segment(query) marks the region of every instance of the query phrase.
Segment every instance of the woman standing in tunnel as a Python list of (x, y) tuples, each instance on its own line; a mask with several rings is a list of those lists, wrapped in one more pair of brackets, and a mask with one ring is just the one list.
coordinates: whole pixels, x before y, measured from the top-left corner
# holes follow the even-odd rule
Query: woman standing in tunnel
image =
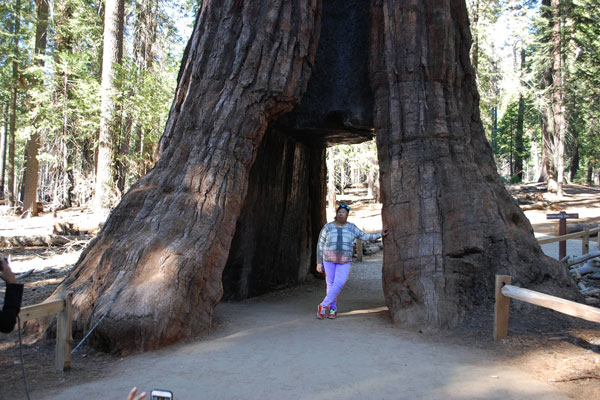
[(317, 247), (317, 272), (325, 273), (327, 288), (326, 297), (318, 306), (317, 318), (322, 319), (326, 317), (333, 319), (337, 317), (337, 299), (349, 275), (353, 253), (353, 245), (356, 238), (367, 241), (376, 240), (389, 234), (387, 227), (379, 234), (369, 234), (362, 232), (355, 224), (346, 221), (351, 207), (343, 204), (338, 207), (334, 221), (326, 224), (322, 229), (319, 236)]

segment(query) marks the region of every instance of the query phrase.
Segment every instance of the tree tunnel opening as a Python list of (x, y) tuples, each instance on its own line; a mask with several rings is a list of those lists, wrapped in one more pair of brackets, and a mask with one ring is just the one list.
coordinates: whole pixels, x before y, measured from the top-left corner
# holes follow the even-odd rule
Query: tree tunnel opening
[[(381, 230), (381, 205), (378, 201), (378, 171), (376, 150), (374, 140), (360, 144), (332, 146), (326, 149), (320, 147), (315, 149), (281, 132), (271, 132), (266, 135), (250, 174), (248, 192), (245, 205), (238, 221), (228, 260), (222, 276), (223, 300), (241, 300), (299, 284), (316, 274), (315, 265), (316, 240), (323, 225), (333, 220), (338, 204), (347, 204), (353, 209), (348, 220), (366, 232), (373, 233)], [(381, 250), (381, 243), (363, 244), (362, 250), (365, 255), (373, 254)]]
[(369, 41), (370, 23), (368, 2), (362, 0), (323, 2), (321, 32), (312, 73), (301, 102), (291, 111), (270, 124), (258, 149), (256, 158), (249, 175), (247, 196), (239, 218), (226, 265), (222, 275), (223, 299), (244, 299), (300, 283), (315, 271), (316, 259), (315, 251), (318, 235), (323, 225), (332, 219), (327, 218), (327, 149), (339, 144), (356, 144), (374, 140), (373, 96), (369, 81)]

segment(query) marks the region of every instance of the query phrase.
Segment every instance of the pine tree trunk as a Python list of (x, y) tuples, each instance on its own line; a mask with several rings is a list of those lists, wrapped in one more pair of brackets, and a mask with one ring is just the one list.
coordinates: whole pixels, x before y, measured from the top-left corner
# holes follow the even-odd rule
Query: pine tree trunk
[(564, 170), (564, 157), (566, 134), (565, 103), (564, 98), (564, 74), (562, 40), (562, 25), (561, 4), (561, 0), (552, 0), (551, 4), (553, 20), (552, 31), (552, 41), (553, 45), (552, 56), (553, 61), (552, 72), (552, 106), (554, 121), (554, 135), (556, 139), (556, 145), (555, 162), (557, 173), (557, 194), (563, 196)]
[[(518, 182), (523, 182), (523, 157), (525, 153), (524, 142), (524, 124), (525, 102), (522, 92), (519, 95), (519, 102), (517, 120), (517, 125), (515, 131), (515, 160), (513, 169), (518, 178)], [(520, 73), (520, 80), (523, 80), (524, 68), (526, 57), (525, 51), (521, 48), (520, 55), (520, 63), (519, 67)]]
[(11, 97), (11, 107), (8, 138), (8, 171), (7, 175), (8, 191), (8, 199), (11, 206), (16, 206), (15, 167), (15, 142), (16, 128), (17, 102), (19, 79), (19, 46), (20, 24), (20, 18), (21, 0), (16, 0), (16, 9), (13, 30), (14, 37), (13, 46), (12, 78)]
[(114, 64), (120, 64), (123, 52), (124, 14), (124, 0), (107, 0), (105, 8), (101, 89), (101, 114), (98, 147), (96, 182), (95, 188), (94, 207), (97, 213), (110, 207), (111, 203), (112, 191), (114, 190), (113, 171), (114, 131), (115, 105), (113, 100), (115, 75)]
[(518, 178), (518, 182), (523, 182), (523, 155), (525, 151), (524, 144), (524, 99), (522, 93), (519, 96), (519, 102), (517, 120), (517, 124), (515, 128), (515, 156), (514, 161), (513, 172)]
[(7, 155), (8, 135), (9, 117), (10, 103), (7, 101), (4, 107), (3, 135), (0, 139), (1, 159), (1, 169), (0, 192), (0, 200), (5, 200), (5, 188), (6, 166)]
[(576, 142), (574, 146), (573, 154), (571, 160), (569, 170), (569, 183), (573, 183), (576, 178), (577, 172), (578, 174), (580, 160), (579, 153), (579, 144), (577, 139)]
[(110, 313), (95, 330), (96, 345), (116, 351), (151, 349), (199, 334), (210, 326), (212, 311), (222, 294), (221, 277), (246, 193), (249, 172), (268, 123), (298, 103), (308, 81), (319, 36), (320, 2), (316, 0), (261, 1), (243, 2), (231, 0), (218, 4), (204, 1), (182, 62), (175, 99), (159, 149), (160, 158), (154, 169), (131, 188), (111, 215), (99, 235), (83, 254), (75, 269), (57, 291), (67, 288), (75, 291), (74, 318), (89, 328), (106, 311), (113, 297), (117, 296)]
[[(39, 127), (34, 122), (34, 131), (26, 146), (26, 167), (24, 177), (24, 181), (23, 212), (32, 216), (37, 216), (38, 212), (36, 205), (39, 162), (37, 158), (40, 145), (40, 138)], [(35, 53), (38, 57), (45, 54), (47, 37), (48, 19), (48, 11), (49, 5), (47, 0), (36, 0), (37, 12), (37, 19), (35, 49)], [(36, 60), (37, 65), (43, 65), (43, 60)]]
[(472, 14), (472, 22), (471, 26), (472, 26), (471, 32), (475, 31), (473, 39), (473, 43), (471, 51), (471, 55), (472, 61), (471, 61), (474, 72), (476, 77), (478, 76), (478, 71), (479, 49), (479, 35), (478, 28), (479, 14), (480, 2), (479, 0), (475, 0), (473, 7)]
[(392, 230), (384, 243), (383, 285), (385, 297), (394, 321), (405, 326), (453, 327), (457, 325), (465, 313), (474, 305), (484, 303), (493, 295), (495, 273), (507, 274), (524, 286), (551, 276), (564, 284), (570, 283), (561, 266), (543, 255), (533, 235), (531, 226), (517, 204), (506, 191), (496, 171), (490, 146), (485, 138), (480, 119), (475, 79), (469, 58), (470, 38), (465, 2), (461, 0), (437, 1), (433, 0), (389, 1), (372, 0), (372, 39), (371, 74), (375, 97), (375, 121), (379, 154), (383, 203), (382, 222)]
[(336, 192), (335, 171), (335, 167), (334, 152), (332, 148), (327, 149), (327, 164), (328, 184), (327, 188), (328, 198), (327, 205), (328, 203), (328, 208), (332, 209), (336, 209)]

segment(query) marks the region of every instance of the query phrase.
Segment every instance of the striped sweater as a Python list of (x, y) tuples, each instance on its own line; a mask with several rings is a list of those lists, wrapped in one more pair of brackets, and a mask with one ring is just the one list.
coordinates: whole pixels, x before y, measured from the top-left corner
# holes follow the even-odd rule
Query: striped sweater
[(323, 227), (320, 233), (317, 248), (317, 264), (326, 261), (337, 263), (346, 263), (352, 261), (354, 239), (358, 238), (365, 241), (374, 240), (381, 238), (381, 234), (370, 234), (362, 232), (357, 226), (352, 223), (347, 222), (343, 227), (336, 226), (334, 222), (330, 222)]

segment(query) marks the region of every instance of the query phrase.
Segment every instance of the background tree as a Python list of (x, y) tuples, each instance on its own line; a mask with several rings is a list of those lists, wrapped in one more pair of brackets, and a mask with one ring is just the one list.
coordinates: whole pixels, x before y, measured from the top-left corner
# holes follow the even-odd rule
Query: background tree
[(7, 161), (8, 169), (8, 198), (11, 206), (14, 206), (16, 201), (16, 184), (15, 180), (16, 176), (15, 151), (15, 140), (17, 125), (17, 111), (20, 80), (20, 71), (19, 61), (20, 55), (19, 42), (21, 31), (21, 0), (16, 0), (15, 7), (13, 11), (13, 16), (14, 22), (12, 28), (12, 74), (10, 107), (10, 115), (8, 137), (8, 157)]
[[(38, 156), (40, 145), (40, 135), (38, 122), (35, 118), (32, 122), (32, 127), (33, 131), (26, 145), (25, 154), (26, 159), (25, 164), (24, 189), (23, 208), (23, 212), (32, 216), (36, 216), (38, 212), (36, 204), (37, 196), (38, 171), (39, 165)], [(37, 15), (36, 22), (35, 46), (34, 53), (36, 65), (43, 66), (47, 40), (48, 20), (48, 13), (49, 5), (47, 0), (36, 0)], [(39, 86), (41, 82), (38, 78), (33, 81), (35, 86)]]
[(99, 133), (94, 207), (97, 212), (109, 208), (112, 202), (111, 194), (114, 190), (113, 169), (113, 153), (115, 145), (115, 132), (114, 125), (119, 123), (116, 120), (118, 116), (113, 97), (116, 90), (115, 85), (116, 66), (121, 64), (123, 53), (124, 29), (124, 0), (105, 0), (105, 10), (103, 44), (101, 91), (101, 105), (100, 128)]
[[(44, 203), (44, 207), (53, 209), (87, 204), (93, 198), (100, 115), (100, 92), (104, 3), (93, 0), (66, 0), (54, 4), (47, 32), (46, 59), (42, 66), (40, 57), (35, 57), (35, 3), (22, 0), (19, 42), (21, 64), (15, 129), (15, 184), (25, 199), (35, 197), (24, 189), (30, 187), (31, 178), (24, 186), (22, 173), (27, 166), (26, 175), (34, 171), (25, 160), (25, 148), (36, 142), (28, 139), (40, 134), (39, 167), (37, 198)], [(135, 62), (134, 37), (138, 8), (131, 8), (124, 38), (124, 56), (121, 67), (117, 68), (115, 80), (120, 90), (113, 92), (112, 100), (119, 110), (117, 123), (114, 127), (114, 140), (118, 142), (112, 163), (123, 161), (127, 171), (117, 190), (109, 193), (114, 200), (154, 164), (152, 155), (165, 123), (176, 80), (176, 69), (183, 51), (182, 41), (173, 21), (185, 12), (176, 0), (155, 3), (155, 8), (148, 11), (146, 22), (156, 33), (146, 35), (144, 47), (152, 49), (152, 55), (146, 50), (145, 61)], [(4, 110), (10, 104), (13, 68), (15, 2), (1, 2), (0, 34), (0, 76), (4, 89), (0, 93), (7, 129), (3, 129), (0, 150), (3, 143), (10, 126), (10, 109)], [(122, 138), (134, 132), (128, 149)], [(119, 176), (111, 164), (110, 177)], [(4, 179), (2, 187), (7, 187)]]

